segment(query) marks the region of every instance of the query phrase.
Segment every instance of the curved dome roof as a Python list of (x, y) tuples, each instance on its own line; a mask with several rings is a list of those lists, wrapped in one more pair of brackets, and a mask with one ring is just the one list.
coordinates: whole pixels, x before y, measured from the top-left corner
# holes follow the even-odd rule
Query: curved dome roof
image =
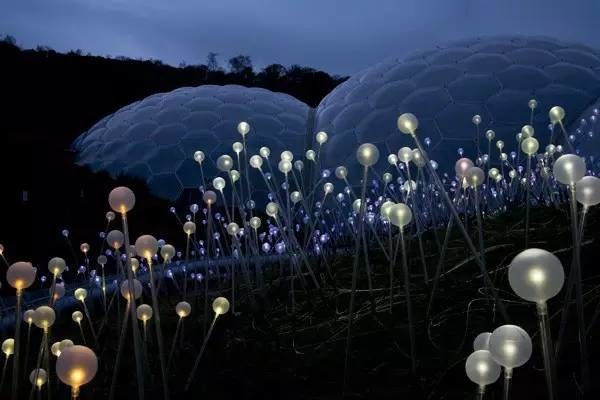
[(104, 118), (76, 140), (72, 145), (79, 153), (77, 164), (90, 166), (93, 171), (106, 171), (113, 176), (124, 175), (137, 177), (147, 182), (152, 192), (159, 196), (173, 200), (177, 199), (185, 188), (197, 188), (202, 184), (200, 170), (192, 155), (197, 150), (202, 150), (208, 159), (203, 164), (205, 179), (210, 181), (217, 173), (214, 162), (221, 154), (232, 154), (232, 144), (242, 139), (236, 128), (240, 121), (250, 122), (251, 130), (247, 138), (248, 156), (258, 152), (259, 147), (267, 145), (276, 154), (284, 150), (290, 150), (299, 155), (305, 150), (308, 114), (310, 109), (307, 105), (291, 96), (259, 88), (250, 88), (234, 85), (220, 86), (206, 85), (197, 87), (183, 87), (168, 93), (159, 93), (129, 105)]
[[(516, 148), (515, 135), (531, 119), (527, 101), (534, 97), (539, 104), (533, 121), (541, 147), (548, 143), (548, 109), (555, 105), (562, 105), (567, 112), (566, 125), (570, 124), (600, 96), (600, 52), (585, 46), (561, 42), (550, 38), (509, 36), (461, 40), (416, 53), (402, 60), (392, 58), (361, 71), (339, 86), (323, 99), (316, 111), (316, 129), (329, 132), (330, 140), (323, 150), (323, 164), (328, 167), (356, 165), (355, 150), (359, 144), (367, 142), (377, 144), (381, 151), (380, 168), (386, 168), (387, 154), (397, 152), (401, 146), (414, 146), (409, 136), (398, 133), (396, 125), (397, 116), (409, 111), (420, 119), (419, 135), (423, 141), (427, 137), (429, 155), (445, 170), (452, 170), (458, 156), (457, 149), (462, 147), (470, 158), (476, 154), (474, 141), (476, 129), (471, 121), (475, 114), (481, 115), (481, 151), (487, 154), (487, 141), (483, 134), (488, 128), (496, 131), (496, 139), (504, 139), (508, 152)], [(497, 154), (492, 149), (492, 160), (497, 160)]]

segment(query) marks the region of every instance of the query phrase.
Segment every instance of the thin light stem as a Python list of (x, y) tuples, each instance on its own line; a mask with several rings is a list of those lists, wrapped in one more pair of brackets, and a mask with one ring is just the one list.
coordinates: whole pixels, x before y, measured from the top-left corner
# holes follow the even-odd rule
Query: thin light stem
[(438, 262), (433, 282), (433, 286), (429, 300), (426, 314), (426, 318), (428, 321), (434, 302), (435, 292), (436, 292), (444, 263), (446, 253), (450, 236), (452, 229), (454, 221), (452, 218), (448, 222), (445, 236)]
[(97, 338), (94, 326), (93, 327), (93, 322), (88, 308), (84, 300), (82, 300), (82, 303), (86, 317), (87, 320), (91, 330), (93, 338), (95, 343), (97, 342)]
[(503, 400), (509, 400), (510, 396), (510, 385), (512, 378), (512, 372), (513, 374), (512, 368), (504, 368), (504, 372), (503, 393)]
[(444, 186), (432, 165), (428, 156), (420, 142), (413, 132), (412, 137), (424, 160), (430, 174), (435, 184), (440, 192), (445, 203), (456, 223), (470, 252), (474, 256), (474, 260), (479, 267), (485, 283), (492, 295), (503, 318), (506, 323), (510, 321), (504, 305), (501, 300), (495, 287), (484, 265), (478, 256), (478, 252), (475, 247), (469, 235), (461, 221), (459, 216)]
[(580, 257), (580, 251), (579, 228), (577, 214), (577, 203), (575, 193), (575, 184), (571, 184), (570, 189), (571, 221), (571, 225), (573, 245), (573, 265), (575, 276), (575, 291), (577, 314), (579, 343), (580, 347), (580, 355), (581, 375), (583, 386), (583, 392), (585, 393), (589, 387), (589, 369), (587, 349), (587, 339), (585, 326), (582, 281)]
[(124, 344), (128, 325), (128, 321), (130, 309), (129, 305), (130, 301), (128, 300), (121, 328), (119, 339), (118, 349), (114, 366), (113, 370), (113, 374), (109, 391), (109, 400), (113, 400), (115, 398), (115, 394), (116, 382), (119, 375), (119, 371), (122, 353), (122, 351)]
[(551, 336), (547, 307), (546, 303), (538, 303), (537, 308), (539, 328), (541, 337), (542, 350), (543, 354), (545, 375), (548, 394), (548, 400), (553, 400), (557, 398), (555, 385), (556, 379), (554, 357), (553, 359)]
[(198, 367), (201, 359), (211, 335), (218, 317), (218, 314), (215, 314), (215, 316), (204, 339), (202, 346), (198, 355), (195, 360), (192, 370), (185, 385), (184, 392), (188, 391), (192, 383)]
[(168, 357), (166, 366), (167, 372), (171, 362), (174, 353), (177, 341), (181, 327), (183, 318), (181, 317), (180, 317), (177, 324), (175, 333), (173, 338), (172, 343)]
[(16, 296), (15, 319), (15, 326), (14, 349), (13, 373), (12, 380), (12, 388), (11, 400), (17, 400), (19, 383), (19, 364), (20, 342), (21, 340), (20, 335), (21, 321), (22, 317), (21, 312), (22, 304), (22, 290), (17, 288)]
[(400, 237), (402, 257), (402, 263), (405, 285), (405, 290), (407, 310), (407, 316), (409, 327), (410, 354), (411, 356), (411, 369), (414, 375), (416, 371), (416, 343), (414, 325), (411, 294), (410, 291), (410, 275), (408, 267), (406, 249), (403, 227), (400, 227)]
[(137, 318), (134, 286), (133, 281), (133, 274), (131, 266), (131, 259), (129, 253), (130, 244), (129, 239), (129, 232), (126, 213), (122, 213), (122, 220), (127, 263), (126, 264), (126, 268), (130, 300), (127, 305), (130, 307), (130, 314), (132, 329), (134, 352), (136, 363), (136, 374), (138, 389), (138, 396), (139, 400), (144, 400), (144, 376), (142, 363), (141, 344), (140, 342), (139, 327), (136, 320)]
[[(352, 276), (352, 283), (348, 315), (348, 322), (346, 342), (344, 371), (342, 391), (342, 398), (345, 394), (349, 375), (350, 357), (350, 353), (352, 338), (352, 331), (354, 314), (355, 298), (357, 288), (358, 274), (358, 268), (360, 256), (360, 247), (362, 236), (358, 233), (355, 237), (355, 241), (354, 258)], [(364, 214), (365, 206), (366, 188), (368, 172), (368, 168), (365, 166), (363, 173), (363, 179), (361, 193), (361, 199), (358, 224), (358, 231), (361, 233), (363, 221), (362, 215)]]
[(79, 327), (80, 332), (82, 339), (83, 344), (86, 345), (87, 343), (83, 329), (80, 321), (77, 323)]
[(525, 249), (529, 249), (529, 232), (530, 210), (530, 201), (531, 189), (530, 185), (531, 165), (531, 157), (529, 154), (527, 159), (526, 180), (525, 182), (526, 186), (526, 202), (525, 200), (526, 205), (525, 226)]
[[(150, 258), (149, 263), (149, 269), (150, 285), (152, 301), (152, 305), (154, 314), (155, 322), (154, 324), (157, 341), (161, 370), (161, 376), (163, 385), (163, 396), (165, 400), (168, 400), (169, 396), (168, 383), (166, 372), (165, 356), (164, 351), (164, 345), (161, 326), (160, 309), (158, 302), (153, 270), (153, 266)], [(144, 335), (146, 335), (146, 323), (144, 320)]]
[(3, 365), (2, 374), (0, 380), (0, 393), (2, 393), (2, 389), (4, 384), (6, 372), (9, 356), (7, 355), (6, 354), (5, 359)]

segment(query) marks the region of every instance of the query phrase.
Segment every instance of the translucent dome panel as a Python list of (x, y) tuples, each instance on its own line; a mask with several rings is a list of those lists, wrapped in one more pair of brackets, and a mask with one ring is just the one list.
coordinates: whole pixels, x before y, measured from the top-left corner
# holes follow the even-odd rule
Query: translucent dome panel
[[(246, 137), (248, 156), (257, 153), (261, 146), (270, 146), (274, 152), (289, 150), (298, 155), (303, 154), (306, 145), (308, 112), (310, 108), (305, 104), (288, 95), (259, 88), (250, 88), (234, 85), (220, 86), (206, 85), (198, 87), (183, 87), (168, 93), (159, 93), (127, 106), (104, 118), (74, 141), (73, 148), (79, 152), (77, 164), (90, 166), (94, 171), (105, 170), (113, 176), (126, 175), (144, 180), (155, 195), (172, 200), (178, 199), (184, 189), (194, 189), (203, 184), (199, 166), (193, 159), (193, 153), (197, 150), (202, 150), (207, 158), (203, 165), (206, 184), (217, 174), (214, 162), (221, 154), (229, 154), (236, 160), (232, 147), (233, 142), (243, 140), (237, 130), (237, 124), (241, 121), (248, 121), (252, 129)], [(262, 178), (251, 173), (259, 190), (263, 185)]]
[[(600, 97), (600, 52), (580, 45), (567, 43), (544, 37), (505, 36), (462, 40), (415, 53), (404, 59), (391, 58), (357, 73), (326, 96), (316, 110), (315, 131), (323, 130), (329, 133), (331, 142), (323, 148), (323, 166), (332, 168), (353, 159), (357, 144), (371, 142), (383, 148), (382, 159), (404, 146), (415, 147), (410, 138), (397, 130), (396, 119), (401, 113), (411, 112), (420, 119), (419, 136), (425, 144), (431, 158), (438, 162), (441, 170), (451, 172), (460, 148), (469, 158), (476, 155), (476, 128), (471, 121), (473, 115), (479, 114), (483, 120), (479, 128), (481, 153), (488, 153), (485, 130), (495, 130), (496, 138), (504, 141), (509, 152), (517, 148), (515, 135), (530, 119), (529, 99), (535, 98), (538, 102), (533, 122), (540, 144), (545, 146), (549, 141), (548, 108), (560, 104), (566, 111), (565, 126), (571, 126), (590, 107)], [(492, 147), (492, 162), (498, 161), (498, 151)], [(351, 171), (351, 177), (355, 183), (360, 172)], [(384, 169), (389, 167), (384, 163), (380, 163)]]

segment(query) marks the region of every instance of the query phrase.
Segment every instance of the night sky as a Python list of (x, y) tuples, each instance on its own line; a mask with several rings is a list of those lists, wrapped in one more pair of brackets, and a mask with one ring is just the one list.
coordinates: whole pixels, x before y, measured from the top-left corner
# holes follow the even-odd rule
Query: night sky
[(505, 33), (540, 34), (600, 47), (599, 41), (594, 32), (600, 17), (600, 0), (552, 1), (546, 0), (287, 0), (5, 0), (0, 3), (0, 34), (13, 34), (20, 46), (27, 48), (45, 44), (59, 51), (78, 49), (94, 54), (159, 59), (176, 66), (183, 60), (188, 64), (205, 63), (207, 52), (218, 52), (222, 65), (231, 55), (249, 54), (258, 68), (270, 63), (306, 65), (340, 74), (351, 74), (388, 56), (401, 56), (411, 51), (431, 46), (446, 40), (478, 35), (489, 35)]

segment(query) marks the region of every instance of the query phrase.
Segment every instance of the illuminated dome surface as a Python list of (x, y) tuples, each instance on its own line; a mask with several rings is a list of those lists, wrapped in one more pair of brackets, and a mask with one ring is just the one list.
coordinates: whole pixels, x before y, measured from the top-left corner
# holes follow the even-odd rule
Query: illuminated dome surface
[[(600, 52), (588, 47), (544, 37), (507, 36), (469, 39), (453, 42), (411, 55), (402, 60), (392, 58), (357, 73), (326, 96), (314, 112), (304, 103), (286, 94), (233, 85), (188, 87), (154, 95), (125, 107), (100, 121), (75, 141), (72, 147), (80, 152), (77, 162), (96, 171), (106, 171), (113, 176), (128, 175), (145, 180), (154, 194), (175, 201), (185, 189), (197, 189), (202, 183), (198, 165), (193, 159), (194, 150), (203, 150), (207, 158), (203, 166), (207, 185), (216, 174), (215, 161), (221, 154), (235, 155), (231, 147), (234, 141), (242, 141), (235, 127), (243, 119), (252, 125), (248, 137), (248, 156), (256, 154), (261, 146), (270, 146), (275, 164), (282, 150), (291, 150), (299, 160), (310, 143), (314, 147), (314, 133), (323, 130), (330, 136), (321, 151), (322, 167), (333, 168), (343, 164), (349, 168), (351, 182), (357, 183), (360, 175), (355, 153), (360, 144), (370, 142), (379, 147), (381, 156), (375, 168), (380, 173), (388, 169), (387, 156), (404, 146), (415, 147), (409, 136), (399, 133), (396, 126), (397, 117), (406, 111), (415, 114), (420, 120), (419, 135), (431, 158), (438, 162), (440, 171), (453, 173), (459, 147), (468, 158), (476, 155), (474, 115), (480, 115), (480, 151), (487, 154), (489, 146), (484, 132), (490, 128), (496, 132), (495, 140), (504, 140), (506, 153), (517, 150), (516, 134), (530, 119), (529, 99), (535, 98), (538, 102), (533, 122), (541, 150), (549, 143), (548, 109), (558, 104), (566, 110), (565, 124), (582, 154), (592, 157), (600, 152), (599, 140), (591, 140), (600, 125)], [(254, 191), (265, 187), (257, 171), (250, 169)], [(491, 160), (498, 165), (498, 150), (492, 145)], [(563, 141), (562, 134), (556, 129), (554, 142)]]
[[(355, 150), (360, 143), (371, 142), (380, 148), (379, 172), (387, 168), (386, 156), (404, 146), (415, 147), (410, 137), (399, 133), (396, 126), (397, 116), (410, 111), (420, 119), (420, 128), (418, 134), (432, 159), (438, 161), (441, 170), (451, 172), (458, 155), (457, 148), (463, 148), (466, 156), (472, 157), (477, 154), (474, 138), (476, 130), (471, 118), (477, 114), (482, 117), (480, 141), (481, 153), (487, 153), (487, 141), (484, 136), (485, 130), (494, 129), (497, 138), (506, 142), (505, 152), (516, 149), (516, 134), (530, 120), (529, 100), (535, 98), (539, 103), (533, 123), (541, 146), (545, 146), (549, 141), (548, 109), (556, 104), (566, 109), (565, 125), (570, 126), (600, 97), (600, 52), (581, 45), (566, 43), (544, 37), (511, 37), (478, 38), (453, 42), (411, 55), (403, 60), (389, 59), (357, 73), (326, 96), (317, 108), (315, 130), (323, 130), (329, 133), (330, 141), (323, 150), (323, 165), (332, 168), (339, 165), (354, 166), (351, 170), (353, 181), (357, 180)], [(492, 147), (492, 162), (498, 161), (498, 150)]]
[[(259, 88), (250, 88), (234, 85), (221, 86), (203, 85), (205, 86), (180, 88), (168, 93), (159, 93), (129, 105), (106, 117), (96, 124), (73, 143), (74, 149), (80, 152), (76, 163), (89, 166), (93, 171), (106, 171), (112, 176), (126, 175), (139, 178), (147, 182), (152, 192), (161, 197), (174, 200), (180, 196), (184, 188), (197, 188), (202, 184), (200, 169), (192, 154), (197, 150), (202, 150), (208, 159), (202, 164), (207, 185), (217, 173), (215, 161), (222, 154), (236, 155), (232, 149), (233, 142), (243, 140), (236, 128), (240, 121), (250, 122), (251, 130), (247, 136), (248, 157), (256, 153), (261, 146), (269, 146), (276, 157), (284, 150), (290, 150), (296, 154), (302, 154), (305, 149), (309, 108), (306, 104), (288, 95)], [(262, 180), (257, 173), (255, 179)]]

